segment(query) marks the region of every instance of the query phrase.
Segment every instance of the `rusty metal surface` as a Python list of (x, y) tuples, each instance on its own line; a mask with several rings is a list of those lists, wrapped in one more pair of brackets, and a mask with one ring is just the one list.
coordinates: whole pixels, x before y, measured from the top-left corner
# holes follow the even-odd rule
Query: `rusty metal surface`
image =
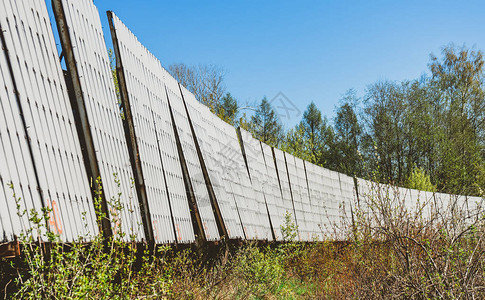
[[(49, 229), (60, 236), (61, 241), (72, 241), (80, 237), (87, 239), (97, 232), (92, 199), (82, 159), (81, 149), (75, 127), (65, 83), (58, 59), (54, 38), (44, 1), (28, 1), (3, 1), (0, 5), (0, 19), (4, 51), (2, 55), (6, 55), (10, 64), (12, 78), (7, 79), (7, 83), (14, 83), (17, 99), (9, 98), (8, 105), (13, 106), (17, 100), (21, 112), (12, 110), (12, 113), (22, 113), (25, 133), (20, 139), (27, 137), (30, 143), (31, 154), (22, 152), (22, 159), (15, 159), (17, 173), (22, 176), (11, 181), (17, 181), (26, 203), (26, 208), (40, 209), (37, 195), (33, 193), (27, 194), (28, 190), (40, 188), (43, 206), (52, 208), (51, 217), (48, 223)], [(20, 171), (23, 160), (27, 171)], [(36, 173), (38, 186), (34, 185)], [(18, 222), (21, 220), (13, 218), (11, 222)], [(12, 134), (22, 127), (18, 124), (17, 130), (11, 132)], [(19, 150), (26, 151), (22, 145)], [(6, 71), (2, 76), (8, 76)], [(15, 226), (20, 229), (23, 225)], [(30, 169), (33, 163), (34, 170)], [(15, 91), (7, 91), (11, 94)], [(10, 175), (14, 173), (12, 168)]]
[(124, 135), (120, 109), (117, 97), (111, 68), (98, 11), (91, 0), (54, 0), (56, 14), (64, 14), (57, 17), (58, 25), (66, 22), (64, 27), (59, 28), (70, 36), (60, 34), (67, 63), (68, 71), (71, 75), (77, 102), (84, 107), (86, 113), (84, 122), (90, 127), (85, 129), (90, 136), (91, 143), (86, 142), (88, 150), (93, 152), (102, 182), (103, 194), (108, 206), (113, 232), (117, 236), (128, 240), (135, 236), (137, 241), (145, 240), (145, 235), (142, 225), (142, 221), (137, 193), (132, 183), (134, 176), (131, 167), (127, 144)]
[(123, 68), (117, 73), (122, 73), (127, 92), (126, 99), (123, 99), (125, 107), (129, 107), (131, 111), (135, 137), (137, 144), (137, 157), (142, 168), (144, 185), (146, 189), (154, 235), (156, 243), (175, 242), (193, 242), (195, 238), (194, 229), (189, 209), (187, 194), (185, 188), (181, 164), (179, 157), (168, 103), (164, 87), (162, 68), (159, 61), (141, 44), (130, 30), (113, 14), (112, 19), (112, 28), (117, 36), (113, 36), (114, 44), (118, 49), (117, 66), (121, 63)]
[(0, 258), (11, 258), (20, 256), (20, 246), (19, 241), (12, 241), (14, 242), (0, 243)]

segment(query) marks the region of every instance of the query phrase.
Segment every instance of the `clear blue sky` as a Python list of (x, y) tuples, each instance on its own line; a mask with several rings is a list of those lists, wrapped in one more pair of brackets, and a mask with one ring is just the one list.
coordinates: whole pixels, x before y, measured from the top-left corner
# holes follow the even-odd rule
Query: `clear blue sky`
[[(272, 98), (281, 90), (302, 112), (312, 100), (331, 119), (341, 96), (350, 88), (355, 88), (360, 96), (364, 94), (367, 85), (380, 80), (400, 80), (417, 78), (427, 72), (430, 52), (439, 55), (442, 47), (452, 42), (485, 51), (485, 1), (239, 1), (171, 1), (95, 0), (101, 15), (107, 41), (111, 44), (105, 10), (113, 10), (148, 49), (158, 57), (165, 67), (173, 63), (200, 64), (214, 64), (227, 69), (226, 81), (228, 90), (242, 103), (256, 103), (264, 96)], [(295, 125), (301, 119), (294, 117), (285, 123), (287, 127)]]

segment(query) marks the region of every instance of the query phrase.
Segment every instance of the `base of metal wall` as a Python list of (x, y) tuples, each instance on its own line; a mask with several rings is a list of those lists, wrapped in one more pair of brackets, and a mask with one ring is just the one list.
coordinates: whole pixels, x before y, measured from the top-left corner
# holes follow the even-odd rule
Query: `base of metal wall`
[(0, 258), (11, 258), (16, 257), (20, 255), (20, 251), (19, 242), (17, 241), (12, 242), (4, 243), (0, 244)]

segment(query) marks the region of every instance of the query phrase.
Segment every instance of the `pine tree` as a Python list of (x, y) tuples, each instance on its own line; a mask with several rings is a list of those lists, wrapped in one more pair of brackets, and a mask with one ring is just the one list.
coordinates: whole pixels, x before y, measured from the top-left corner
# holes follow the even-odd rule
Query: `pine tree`
[(283, 137), (283, 131), (281, 123), (275, 111), (272, 107), (268, 100), (264, 97), (255, 113), (251, 118), (251, 122), (249, 124), (249, 130), (254, 137), (267, 144), (273, 146), (277, 146), (281, 141)]

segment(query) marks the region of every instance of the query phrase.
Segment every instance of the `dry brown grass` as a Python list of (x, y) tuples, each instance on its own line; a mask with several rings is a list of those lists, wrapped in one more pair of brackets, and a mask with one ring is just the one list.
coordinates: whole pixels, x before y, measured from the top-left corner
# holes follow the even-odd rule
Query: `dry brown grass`
[[(354, 209), (353, 223), (346, 220), (335, 229), (346, 240), (338, 242), (294, 243), (260, 246), (251, 242), (238, 247), (232, 246), (220, 247), (217, 254), (209, 258), (205, 252), (193, 250), (173, 251), (165, 247), (156, 260), (142, 255), (143, 267), (136, 267), (129, 253), (110, 262), (130, 263), (119, 267), (118, 282), (108, 279), (103, 288), (115, 298), (128, 299), (143, 298), (206, 299), (485, 299), (485, 223), (480, 205), (473, 211), (463, 209), (459, 203), (450, 203), (445, 207), (436, 208), (427, 218), (423, 218), (422, 211), (430, 202), (411, 210), (405, 208), (403, 200), (388, 191), (375, 193), (362, 198), (360, 204), (365, 210)], [(72, 282), (61, 278), (61, 265), (73, 270), (79, 263), (86, 268), (91, 262), (84, 260), (68, 261), (72, 254), (62, 253), (54, 266), (49, 266), (51, 280), (58, 289), (66, 288), (61, 282)], [(17, 269), (23, 276), (23, 282), (28, 282), (28, 274), (34, 266), (25, 265)], [(99, 294), (99, 290), (91, 290), (86, 286), (86, 296)], [(130, 285), (122, 284), (127, 279), (125, 274), (129, 274)], [(23, 295), (36, 295), (25, 288)], [(84, 255), (80, 247), (77, 254)]]

